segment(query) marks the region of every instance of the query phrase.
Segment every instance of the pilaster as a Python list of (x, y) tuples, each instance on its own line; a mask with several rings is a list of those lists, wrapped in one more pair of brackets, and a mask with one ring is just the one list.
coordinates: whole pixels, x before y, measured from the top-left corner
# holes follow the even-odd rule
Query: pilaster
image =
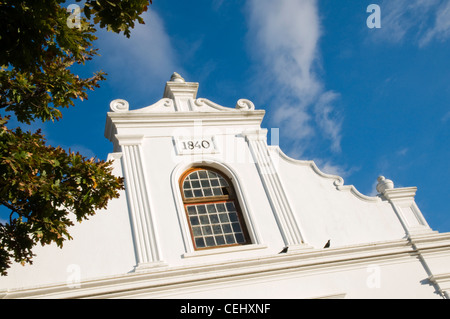
[(443, 247), (448, 247), (448, 243), (446, 244), (439, 243), (445, 235), (438, 234), (430, 228), (414, 200), (417, 189), (416, 187), (394, 188), (394, 184), (391, 180), (387, 179), (383, 176), (379, 176), (378, 181), (377, 190), (384, 198), (390, 202), (405, 231), (407, 240), (416, 253), (425, 271), (428, 275), (428, 279), (435, 287), (437, 291), (444, 298), (448, 299), (450, 290), (450, 277), (449, 273), (437, 274), (433, 266), (434, 262), (433, 257), (429, 255), (429, 251), (438, 251)]
[(123, 136), (117, 135), (116, 137), (122, 149), (123, 157), (123, 168), (130, 216), (138, 265), (136, 270), (157, 266), (164, 265), (161, 259), (161, 253), (159, 249), (157, 236), (154, 218), (148, 196), (149, 194), (145, 171), (143, 163), (142, 144), (143, 136)]
[(400, 221), (405, 231), (407, 236), (419, 234), (426, 232), (432, 232), (431, 228), (430, 228), (417, 205), (415, 202), (415, 196), (417, 189), (416, 187), (394, 188), (394, 185), (392, 181), (381, 176), (378, 179), (377, 191), (383, 195), (385, 199), (390, 202)]
[(243, 134), (245, 137), (262, 181), (278, 225), (286, 245), (293, 249), (300, 248), (306, 248), (300, 229), (288, 199), (277, 171), (276, 164), (270, 155), (266, 140), (267, 130), (262, 129), (253, 131), (245, 131)]

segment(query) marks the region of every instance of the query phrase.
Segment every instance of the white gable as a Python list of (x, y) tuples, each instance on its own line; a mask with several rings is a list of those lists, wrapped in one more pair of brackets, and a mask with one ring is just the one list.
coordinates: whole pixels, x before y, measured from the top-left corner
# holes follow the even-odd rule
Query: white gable
[[(106, 211), (101, 211), (89, 221), (76, 225), (73, 230), (74, 240), (66, 244), (63, 250), (53, 247), (40, 248), (34, 266), (14, 266), (7, 278), (0, 278), (0, 290), (5, 298), (46, 296), (59, 297), (98, 297), (287, 298), (341, 297), (354, 298), (433, 298), (448, 297), (450, 272), (450, 235), (431, 230), (414, 200), (416, 187), (395, 188), (392, 181), (380, 176), (378, 182), (378, 196), (365, 196), (338, 176), (323, 174), (313, 162), (289, 158), (278, 147), (267, 145), (267, 130), (260, 126), (265, 113), (248, 100), (239, 99), (234, 107), (221, 106), (205, 98), (197, 98), (198, 83), (187, 82), (176, 72), (166, 84), (162, 99), (151, 105), (140, 109), (132, 109), (126, 100), (112, 100), (107, 116), (105, 135), (113, 144), (113, 151), (108, 158), (114, 161), (115, 173), (125, 177), (126, 190), (119, 199), (113, 200)], [(206, 192), (208, 187), (222, 191), (211, 197)], [(186, 192), (196, 189), (202, 195), (197, 199)], [(217, 184), (226, 180), (226, 186)]]

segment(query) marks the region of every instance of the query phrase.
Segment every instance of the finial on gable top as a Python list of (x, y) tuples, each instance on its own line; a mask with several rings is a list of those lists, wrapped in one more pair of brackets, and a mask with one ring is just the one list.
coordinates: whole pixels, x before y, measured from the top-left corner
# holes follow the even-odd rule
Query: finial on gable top
[(376, 189), (380, 194), (384, 194), (385, 190), (394, 188), (394, 184), (392, 181), (392, 180), (387, 179), (383, 176), (379, 176), (377, 180), (378, 182)]
[(179, 82), (183, 83), (185, 82), (184, 78), (183, 78), (176, 72), (174, 72), (171, 77), (170, 81), (175, 82)]

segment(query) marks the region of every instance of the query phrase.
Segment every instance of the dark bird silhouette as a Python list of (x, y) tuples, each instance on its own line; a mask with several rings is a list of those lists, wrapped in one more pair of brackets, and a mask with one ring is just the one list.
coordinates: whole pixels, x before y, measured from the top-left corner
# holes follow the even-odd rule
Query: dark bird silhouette
[(288, 249), (288, 247), (284, 247), (286, 248), (282, 248), (284, 249), (278, 253), (280, 254), (283, 253), (287, 253)]
[(330, 246), (330, 241), (329, 239), (323, 248), (329, 248)]

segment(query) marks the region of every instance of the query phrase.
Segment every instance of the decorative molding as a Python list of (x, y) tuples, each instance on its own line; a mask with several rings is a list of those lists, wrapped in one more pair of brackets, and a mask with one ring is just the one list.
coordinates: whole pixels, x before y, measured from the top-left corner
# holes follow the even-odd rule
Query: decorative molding
[(294, 214), (286, 194), (285, 194), (283, 186), (269, 152), (265, 139), (267, 130), (253, 130), (243, 132), (247, 142), (265, 189), (275, 217), (286, 246), (300, 246), (305, 245), (306, 248), (305, 242), (300, 230), (299, 225)]
[(236, 105), (235, 108), (241, 110), (255, 110), (255, 108), (254, 103), (249, 100), (245, 99), (242, 99), (238, 100)]
[(127, 143), (122, 146), (123, 150), (123, 167), (126, 186), (127, 199), (135, 245), (138, 266), (142, 264), (157, 263), (161, 263), (161, 253), (157, 241), (157, 236), (154, 219), (152, 212), (148, 196), (149, 195), (145, 171), (143, 164), (143, 158), (140, 144)]
[(201, 112), (210, 111), (230, 111), (234, 110), (227, 107), (222, 106), (208, 99), (204, 98), (198, 98), (192, 101), (195, 106), (195, 111), (203, 111)]
[(392, 201), (403, 201), (410, 202), (414, 201), (414, 199), (417, 189), (417, 187), (406, 187), (402, 188), (395, 188), (385, 189), (382, 194), (387, 200)]
[(122, 146), (131, 145), (136, 145), (141, 144), (144, 137), (143, 135), (120, 135), (116, 134), (115, 137), (115, 138), (118, 142), (118, 144)]
[(220, 248), (201, 250), (183, 254), (182, 257), (185, 258), (200, 257), (213, 255), (231, 253), (254, 250), (267, 249), (267, 245), (257, 244), (251, 244), (247, 245), (235, 246)]
[(109, 153), (107, 157), (107, 161), (117, 161), (121, 159), (123, 155), (122, 152), (116, 152), (112, 153)]
[(266, 141), (268, 129), (257, 129), (255, 130), (247, 130), (241, 134), (248, 141)]
[(193, 101), (195, 108), (193, 111), (200, 111), (204, 112), (209, 111), (224, 111), (231, 112), (254, 111), (255, 107), (252, 101), (246, 99), (242, 99), (238, 100), (236, 105), (234, 109), (229, 107), (222, 106), (205, 98), (198, 98)]
[(129, 103), (125, 100), (121, 99), (117, 99), (110, 102), (110, 109), (112, 112), (116, 112), (121, 113), (129, 111)]
[[(414, 200), (417, 189), (416, 187), (394, 188), (393, 183), (389, 180), (387, 180), (389, 184), (388, 187), (378, 187), (382, 192), (383, 197), (387, 199), (391, 204), (404, 229), (407, 236), (418, 234), (425, 232), (432, 232), (432, 231)], [(379, 183), (385, 183), (386, 179), (383, 177), (379, 177)]]
[(244, 99), (240, 99), (237, 103), (235, 108), (225, 107), (209, 100), (205, 98), (191, 99), (186, 99), (183, 103), (185, 104), (184, 108), (176, 107), (176, 100), (167, 97), (161, 99), (155, 103), (146, 107), (134, 110), (129, 110), (129, 105), (127, 101), (119, 99), (115, 100), (110, 103), (110, 111), (118, 113), (142, 114), (145, 113), (170, 113), (183, 111), (202, 112), (232, 112), (255, 111), (255, 106), (251, 101)]
[[(187, 287), (191, 291), (196, 291), (211, 280), (222, 282), (223, 284), (236, 282), (242, 279), (264, 280), (265, 278), (277, 276), (287, 278), (292, 275), (314, 275), (356, 267), (364, 267), (364, 265), (402, 263), (410, 259), (413, 252), (405, 240), (355, 245), (337, 248), (331, 248), (325, 251), (321, 249), (313, 249), (293, 252), (289, 254), (270, 254), (263, 256), (256, 256), (204, 264), (204, 263), (186, 266), (149, 268), (144, 272), (137, 272), (114, 276), (81, 281), (78, 289), (69, 288), (65, 283), (29, 288), (1, 291), (2, 298), (110, 298), (131, 297), (143, 294), (154, 297), (161, 295), (168, 295), (177, 288)], [(432, 279), (439, 280), (439, 276)]]
[(143, 114), (141, 113), (163, 112), (161, 113), (169, 112), (173, 112), (175, 111), (174, 104), (174, 100), (169, 98), (163, 98), (161, 99), (155, 103), (146, 107), (134, 110), (130, 110), (129, 113), (136, 113)]
[(269, 148), (275, 152), (284, 160), (293, 164), (297, 165), (310, 167), (314, 173), (323, 178), (329, 179), (333, 180), (333, 184), (337, 190), (342, 191), (348, 191), (356, 197), (361, 200), (368, 202), (380, 202), (381, 198), (377, 196), (373, 197), (365, 195), (359, 192), (354, 185), (344, 185), (344, 179), (339, 176), (325, 173), (320, 170), (313, 160), (299, 160), (291, 158), (282, 151), (279, 146), (270, 146)]
[(168, 265), (166, 262), (158, 261), (154, 262), (142, 263), (140, 263), (135, 267), (134, 272), (138, 273), (147, 272), (155, 269), (156, 268), (167, 267)]

